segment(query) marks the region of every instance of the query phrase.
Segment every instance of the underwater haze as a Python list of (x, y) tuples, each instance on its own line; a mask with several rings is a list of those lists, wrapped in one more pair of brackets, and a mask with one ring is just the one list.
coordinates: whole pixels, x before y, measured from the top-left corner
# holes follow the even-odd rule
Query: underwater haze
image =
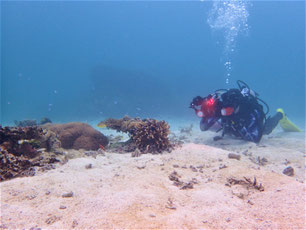
[(196, 119), (194, 112), (188, 106), (194, 96), (206, 96), (217, 89), (237, 87), (236, 80), (244, 80), (268, 104), (272, 115), (281, 106), (292, 120), (304, 125), (305, 113), (305, 1), (234, 1), (230, 6), (220, 1), (63, 1), (1, 1), (1, 124), (11, 125), (16, 120), (48, 118), (56, 122), (99, 120), (110, 117), (119, 118), (125, 115), (166, 119)]

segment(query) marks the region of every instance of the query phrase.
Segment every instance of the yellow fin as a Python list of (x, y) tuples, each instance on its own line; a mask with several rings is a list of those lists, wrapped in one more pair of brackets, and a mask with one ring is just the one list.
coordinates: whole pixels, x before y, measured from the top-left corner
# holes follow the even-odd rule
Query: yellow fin
[(100, 128), (106, 128), (106, 124), (104, 122), (100, 122), (100, 124), (99, 122), (97, 126)]
[(287, 118), (283, 110), (284, 109), (279, 108), (278, 110), (277, 108), (277, 112), (278, 112), (282, 113), (283, 117), (279, 122), (280, 125), (285, 132), (301, 132), (301, 130), (293, 123)]

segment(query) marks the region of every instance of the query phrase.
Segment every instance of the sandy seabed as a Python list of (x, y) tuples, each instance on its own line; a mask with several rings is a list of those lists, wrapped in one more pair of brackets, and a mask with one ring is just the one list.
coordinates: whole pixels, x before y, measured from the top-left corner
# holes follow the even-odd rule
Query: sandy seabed
[[(277, 130), (271, 135), (264, 137), (260, 144), (256, 144), (228, 138), (215, 142), (211, 140), (215, 133), (210, 132), (202, 133), (194, 130), (191, 134), (179, 133), (178, 128), (174, 133), (185, 142), (182, 146), (169, 153), (155, 155), (147, 154), (132, 158), (130, 154), (121, 154), (107, 151), (105, 156), (75, 158), (63, 165), (58, 165), (56, 169), (40, 173), (33, 177), (16, 178), (1, 183), (1, 229), (143, 229), (305, 229), (305, 133), (287, 133)], [(238, 184), (228, 184), (229, 177), (244, 181), (244, 177), (256, 180), (263, 185), (264, 191)], [(192, 182), (192, 188), (183, 189), (168, 178), (175, 171), (178, 179), (185, 183)], [(294, 169), (294, 176), (283, 175), (283, 170), (290, 165)], [(240, 154), (240, 160), (228, 158), (229, 153)], [(62, 197), (65, 193), (69, 197)]]

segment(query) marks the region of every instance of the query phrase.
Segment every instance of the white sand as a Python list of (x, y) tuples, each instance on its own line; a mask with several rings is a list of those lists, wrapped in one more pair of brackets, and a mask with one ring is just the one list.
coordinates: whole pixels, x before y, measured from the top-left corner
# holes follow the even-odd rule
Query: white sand
[[(11, 229), (28, 229), (35, 227), (45, 229), (103, 229), (116, 228), (147, 229), (151, 228), (164, 229), (265, 229), (305, 229), (305, 203), (304, 164), (305, 150), (304, 133), (294, 134), (283, 133), (279, 130), (269, 137), (265, 137), (259, 145), (229, 138), (216, 142), (211, 139), (215, 134), (210, 132), (200, 133), (195, 126), (192, 135), (186, 135), (186, 142), (195, 141), (199, 144), (187, 143), (170, 153), (159, 155), (146, 154), (134, 159), (128, 154), (107, 153), (96, 158), (79, 158), (71, 160), (66, 164), (47, 172), (41, 173), (34, 177), (18, 178), (1, 183), (1, 227)], [(225, 186), (229, 177), (243, 178), (244, 176), (253, 179), (254, 175), (259, 182), (263, 184), (265, 190), (261, 192), (255, 189), (248, 189), (241, 185)], [(195, 178), (199, 182), (191, 189), (181, 190), (169, 180), (169, 176), (174, 170), (181, 176), (180, 180), (187, 182)], [(268, 161), (265, 166), (259, 166), (248, 158), (265, 157)], [(295, 176), (291, 177), (282, 174), (282, 170), (289, 165), (295, 169)], [(238, 152), (241, 156), (241, 160), (228, 159), (228, 152)], [(62, 194), (70, 191), (74, 193), (73, 197), (63, 199)], [(202, 172), (194, 172), (189, 165), (196, 167), (203, 166)], [(86, 164), (92, 164), (92, 169), (85, 169)], [(227, 168), (219, 169), (224, 164)], [(248, 149), (246, 155), (241, 153)], [(60, 209), (61, 205), (67, 208)], [(174, 132), (178, 135), (177, 128)]]

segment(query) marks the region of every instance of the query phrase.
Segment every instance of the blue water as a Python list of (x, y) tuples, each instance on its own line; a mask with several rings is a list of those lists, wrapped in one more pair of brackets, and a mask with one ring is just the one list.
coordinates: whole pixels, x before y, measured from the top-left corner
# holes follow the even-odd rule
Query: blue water
[(235, 27), (229, 33), (229, 25), (222, 25), (216, 28), (216, 15), (212, 18), (214, 2), (156, 1), (93, 2), (77, 1), (51, 2), (39, 1), (26, 2), (18, 1), (1, 1), (1, 124), (12, 124), (14, 120), (49, 118), (56, 122), (81, 121), (111, 117), (119, 118), (125, 115), (144, 117), (182, 119), (195, 119), (194, 112), (187, 108), (193, 97), (198, 95), (205, 96), (217, 89), (236, 87), (235, 81), (240, 79), (246, 82), (268, 103), (273, 114), (276, 108), (282, 107), (290, 118), (301, 124), (305, 121), (305, 3), (301, 1), (285, 1), (275, 2), (257, 1), (237, 4), (246, 4), (242, 11), (236, 10), (227, 12), (225, 22), (235, 19), (232, 23)]

